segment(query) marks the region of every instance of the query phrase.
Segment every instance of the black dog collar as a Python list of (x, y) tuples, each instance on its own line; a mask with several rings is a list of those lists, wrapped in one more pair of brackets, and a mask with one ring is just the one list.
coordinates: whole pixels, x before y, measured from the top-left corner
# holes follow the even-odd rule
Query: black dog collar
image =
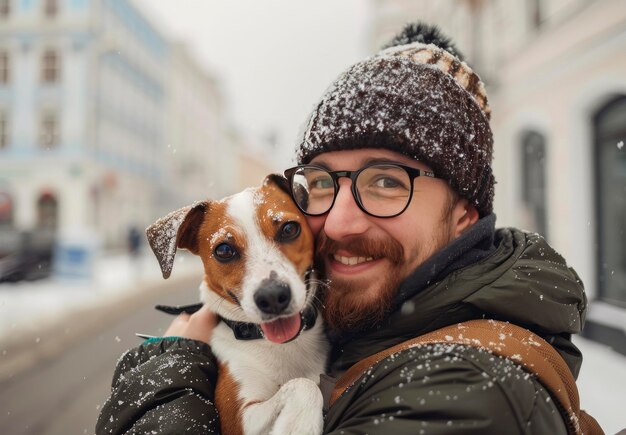
[[(252, 340), (265, 338), (259, 324), (254, 323), (238, 322), (221, 317), (220, 319), (231, 328), (237, 340)], [(300, 314), (301, 318), (301, 326), (299, 332), (292, 339), (287, 341), (288, 342), (294, 340), (305, 330), (310, 329), (315, 325), (318, 312), (314, 307), (309, 307)]]

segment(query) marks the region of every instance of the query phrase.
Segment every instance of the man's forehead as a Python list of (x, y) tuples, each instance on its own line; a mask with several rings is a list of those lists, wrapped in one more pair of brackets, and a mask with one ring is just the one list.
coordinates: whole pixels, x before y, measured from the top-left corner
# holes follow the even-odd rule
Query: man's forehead
[(312, 159), (310, 163), (328, 168), (334, 170), (342, 169), (343, 170), (356, 169), (370, 164), (379, 163), (397, 163), (421, 169), (430, 170), (431, 168), (424, 163), (397, 152), (384, 149), (368, 148), (366, 149), (334, 151), (319, 154)]

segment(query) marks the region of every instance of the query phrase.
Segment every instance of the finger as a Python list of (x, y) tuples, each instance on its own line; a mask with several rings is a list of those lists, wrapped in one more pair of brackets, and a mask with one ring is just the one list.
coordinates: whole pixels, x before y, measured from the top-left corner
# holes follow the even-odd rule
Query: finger
[(182, 313), (175, 318), (171, 323), (165, 332), (165, 336), (175, 336), (182, 335), (188, 326), (189, 325), (190, 315), (186, 313)]
[(202, 324), (206, 327), (212, 328), (217, 324), (218, 320), (217, 315), (213, 312), (205, 305), (199, 310), (190, 317), (190, 323), (198, 324)]
[(187, 323), (190, 321), (191, 315), (185, 312), (184, 312), (180, 314), (173, 320), (176, 322), (183, 323)]

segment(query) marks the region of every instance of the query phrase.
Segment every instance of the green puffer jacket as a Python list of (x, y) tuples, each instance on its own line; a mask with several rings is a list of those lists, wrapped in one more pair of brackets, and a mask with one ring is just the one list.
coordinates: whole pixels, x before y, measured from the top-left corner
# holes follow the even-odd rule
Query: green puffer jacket
[[(397, 353), (378, 363), (342, 395), (326, 413), (325, 434), (448, 434), (452, 433), (501, 434), (566, 434), (564, 422), (549, 394), (534, 377), (526, 373), (514, 362), (473, 347), (440, 344), (417, 347)], [(411, 276), (401, 285), (397, 307), (380, 328), (336, 339), (328, 373), (337, 377), (359, 360), (406, 340), (450, 324), (483, 317), (509, 321), (532, 330), (552, 344), (564, 358), (576, 377), (582, 360), (580, 353), (570, 341), (570, 335), (581, 331), (586, 307), (586, 300), (582, 285), (576, 274), (554, 250), (539, 236), (510, 229), (499, 229), (495, 235), (495, 247), (478, 261), (437, 275), (446, 278), (433, 280), (434, 284), (415, 288), (421, 277)], [(173, 340), (146, 344), (130, 351), (121, 359), (115, 374), (111, 396), (103, 408), (96, 430), (96, 434), (145, 433), (218, 433), (219, 427), (213, 402), (213, 387), (216, 375), (215, 361), (208, 347), (189, 340)]]
[[(446, 434), (450, 433), (503, 434), (566, 434), (564, 422), (547, 391), (533, 378), (512, 361), (494, 356), (477, 348), (458, 345), (427, 345), (397, 353), (377, 364), (337, 400), (326, 416), (326, 430), (330, 433), (343, 433)], [(481, 261), (454, 271), (441, 281), (416, 293), (378, 329), (350, 337), (343, 337), (330, 367), (330, 375), (339, 376), (352, 365), (365, 357), (412, 338), (451, 324), (477, 318), (488, 318), (508, 321), (532, 330), (552, 344), (565, 359), (573, 373), (577, 375), (583, 358), (569, 337), (582, 329), (586, 307), (586, 300), (582, 284), (573, 270), (567, 267), (564, 260), (538, 235), (502, 228), (496, 234), (496, 249)]]

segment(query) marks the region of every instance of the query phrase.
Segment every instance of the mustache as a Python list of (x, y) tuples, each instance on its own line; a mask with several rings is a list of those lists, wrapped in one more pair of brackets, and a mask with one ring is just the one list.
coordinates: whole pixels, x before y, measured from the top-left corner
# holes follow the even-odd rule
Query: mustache
[(385, 258), (393, 264), (399, 264), (403, 262), (404, 256), (404, 250), (401, 244), (396, 240), (392, 238), (384, 239), (373, 239), (357, 236), (351, 237), (341, 241), (334, 240), (327, 236), (322, 228), (319, 234), (316, 246), (316, 257), (319, 259), (329, 256), (342, 249), (348, 251), (353, 255), (362, 257)]

